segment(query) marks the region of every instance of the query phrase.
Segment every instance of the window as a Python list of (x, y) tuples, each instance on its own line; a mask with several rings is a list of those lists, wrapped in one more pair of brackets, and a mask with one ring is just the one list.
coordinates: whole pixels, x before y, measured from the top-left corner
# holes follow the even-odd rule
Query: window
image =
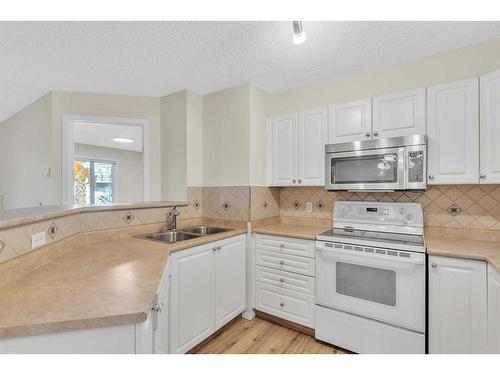
[(74, 162), (74, 204), (79, 205), (106, 205), (116, 202), (116, 171), (117, 163), (112, 161), (77, 159)]

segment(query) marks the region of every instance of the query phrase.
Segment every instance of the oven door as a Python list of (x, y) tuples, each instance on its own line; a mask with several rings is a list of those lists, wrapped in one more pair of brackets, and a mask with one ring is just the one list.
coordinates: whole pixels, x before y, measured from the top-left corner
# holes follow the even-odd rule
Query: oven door
[(322, 306), (355, 314), (419, 332), (425, 332), (425, 253), (401, 252), (388, 249), (362, 247), (337, 243), (316, 241), (316, 304)]
[(327, 190), (401, 190), (405, 189), (405, 156), (404, 147), (391, 148), (333, 153), (326, 154), (325, 186)]

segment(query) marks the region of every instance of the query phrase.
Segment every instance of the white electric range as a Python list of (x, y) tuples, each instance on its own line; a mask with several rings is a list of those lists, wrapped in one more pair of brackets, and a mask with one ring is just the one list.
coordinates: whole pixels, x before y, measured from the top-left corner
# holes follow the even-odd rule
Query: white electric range
[(422, 209), (420, 203), (355, 202), (337, 201), (335, 205), (333, 215), (334, 227), (316, 237), (316, 285), (315, 330), (317, 339), (360, 353), (425, 353), (426, 253), (423, 235), (423, 220)]

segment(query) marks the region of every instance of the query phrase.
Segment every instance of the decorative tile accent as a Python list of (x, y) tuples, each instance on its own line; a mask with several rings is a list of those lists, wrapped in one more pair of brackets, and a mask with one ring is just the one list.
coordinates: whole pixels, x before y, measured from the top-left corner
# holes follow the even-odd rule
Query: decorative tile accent
[(56, 236), (58, 229), (54, 221), (52, 221), (48, 228), (47, 233), (52, 240), (54, 240)]
[[(280, 188), (280, 215), (286, 217), (302, 217), (332, 219), (333, 205), (336, 200), (393, 202), (421, 202), (424, 213), (424, 225), (434, 227), (464, 228), (500, 230), (500, 185), (437, 185), (429, 187), (426, 192), (367, 193), (330, 192), (326, 191), (322, 187)], [(306, 202), (313, 202), (313, 211), (309, 214), (304, 209)], [(297, 209), (297, 202), (300, 206)]]
[(129, 211), (128, 210), (124, 216), (123, 215), (123, 220), (128, 224), (130, 224), (135, 218), (135, 216)]
[(247, 221), (250, 219), (250, 186), (233, 186), (231, 187), (203, 187), (202, 192), (202, 207), (203, 205), (202, 216), (205, 218)]

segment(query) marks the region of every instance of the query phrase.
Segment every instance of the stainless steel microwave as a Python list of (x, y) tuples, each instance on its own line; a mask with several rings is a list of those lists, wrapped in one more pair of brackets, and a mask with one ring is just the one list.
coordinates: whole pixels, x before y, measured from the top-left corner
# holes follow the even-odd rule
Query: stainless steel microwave
[(416, 135), (415, 136), (397, 137), (373, 140), (325, 145), (326, 158), (325, 185), (326, 190), (373, 191), (420, 190), (426, 190), (426, 135)]

